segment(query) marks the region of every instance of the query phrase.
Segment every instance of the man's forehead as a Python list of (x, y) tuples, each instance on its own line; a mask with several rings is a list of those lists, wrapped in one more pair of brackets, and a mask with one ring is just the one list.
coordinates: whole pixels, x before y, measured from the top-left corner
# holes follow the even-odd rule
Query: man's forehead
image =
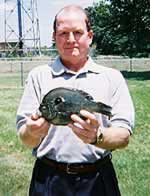
[(57, 21), (67, 20), (67, 19), (71, 18), (72, 20), (77, 19), (78, 19), (82, 20), (83, 18), (84, 22), (86, 17), (84, 13), (79, 10), (76, 11), (78, 12), (76, 12), (72, 10), (68, 11), (68, 12), (64, 10), (65, 11), (61, 11), (57, 16)]
[(81, 27), (86, 28), (85, 15), (83, 15), (83, 17), (77, 13), (74, 12), (73, 14), (69, 13), (68, 15), (68, 13), (64, 13), (58, 16), (57, 19), (56, 26), (60, 28), (61, 27), (66, 27), (67, 29), (67, 25), (69, 27), (75, 27), (79, 26), (77, 27), (81, 26), (79, 27), (83, 26)]

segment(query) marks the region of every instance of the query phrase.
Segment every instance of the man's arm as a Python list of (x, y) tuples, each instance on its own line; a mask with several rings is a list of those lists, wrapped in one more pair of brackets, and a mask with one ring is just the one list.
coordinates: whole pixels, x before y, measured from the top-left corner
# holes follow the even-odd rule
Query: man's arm
[(102, 135), (102, 140), (100, 144), (95, 143), (96, 146), (104, 149), (110, 150), (114, 150), (119, 148), (123, 148), (127, 146), (129, 142), (130, 134), (129, 130), (125, 128), (117, 127), (111, 127), (107, 128), (103, 128), (101, 132), (103, 136)]
[(93, 143), (98, 147), (108, 150), (113, 149), (122, 148), (128, 145), (129, 141), (130, 133), (128, 129), (120, 127), (113, 127), (105, 128), (102, 130), (103, 138), (101, 143), (100, 144), (96, 144), (97, 136), (98, 132), (101, 127), (100, 122), (97, 120), (95, 115), (87, 111), (83, 110), (80, 112), (82, 116), (83, 116), (88, 120), (84, 120), (77, 115), (73, 114), (71, 117), (74, 122), (75, 123), (69, 124), (69, 126), (78, 137), (85, 143), (93, 144)]

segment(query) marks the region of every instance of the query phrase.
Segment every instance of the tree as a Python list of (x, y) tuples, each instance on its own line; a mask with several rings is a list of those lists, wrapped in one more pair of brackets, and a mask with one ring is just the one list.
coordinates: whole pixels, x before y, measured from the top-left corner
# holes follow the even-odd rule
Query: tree
[(108, 20), (110, 17), (109, 5), (108, 5), (103, 1), (102, 1), (98, 3), (94, 3), (93, 7), (90, 7), (86, 8), (86, 10), (89, 14), (91, 21), (92, 28), (94, 32), (93, 46), (94, 44), (95, 46), (97, 51), (101, 53), (108, 54), (112, 51), (111, 50), (109, 46), (111, 45), (111, 37), (110, 33), (108, 29)]
[(150, 1), (148, 0), (110, 0), (110, 8), (112, 28), (113, 28), (116, 35), (121, 38), (121, 36), (125, 38), (124, 45), (122, 48), (122, 52), (131, 57), (139, 55), (147, 55), (150, 51), (150, 44), (150, 11), (149, 9), (150, 5)]
[(148, 0), (107, 0), (107, 1), (95, 4), (93, 7), (88, 8), (89, 13), (92, 17), (92, 23), (94, 27), (94, 31), (96, 31), (94, 42), (96, 45), (97, 50), (104, 54), (116, 54), (127, 55), (131, 57), (136, 56), (148, 56), (150, 52), (150, 8), (149, 10), (150, 5), (150, 1)]

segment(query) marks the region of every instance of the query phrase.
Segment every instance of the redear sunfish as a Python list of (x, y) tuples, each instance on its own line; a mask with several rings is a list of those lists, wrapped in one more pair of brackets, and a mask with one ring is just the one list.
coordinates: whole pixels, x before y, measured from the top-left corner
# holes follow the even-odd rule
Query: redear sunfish
[(39, 115), (43, 117), (49, 122), (55, 125), (66, 125), (72, 121), (70, 117), (73, 114), (78, 114), (80, 117), (80, 110), (84, 109), (90, 112), (94, 112), (101, 113), (110, 117), (111, 115), (111, 107), (101, 102), (96, 102), (94, 101), (92, 96), (85, 92), (81, 90), (76, 89), (59, 87), (54, 89), (50, 91), (45, 95), (39, 108)]

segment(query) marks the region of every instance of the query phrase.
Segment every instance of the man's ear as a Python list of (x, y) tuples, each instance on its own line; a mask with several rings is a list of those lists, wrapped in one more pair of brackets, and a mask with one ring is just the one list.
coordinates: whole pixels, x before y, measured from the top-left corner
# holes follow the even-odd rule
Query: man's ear
[(56, 34), (57, 33), (53, 32), (53, 38), (55, 42), (56, 40)]
[(91, 29), (88, 33), (89, 41), (90, 43), (88, 44), (91, 44), (93, 39), (94, 34), (92, 30)]
[(91, 29), (88, 33), (89, 38), (93, 39), (94, 34), (92, 30)]

